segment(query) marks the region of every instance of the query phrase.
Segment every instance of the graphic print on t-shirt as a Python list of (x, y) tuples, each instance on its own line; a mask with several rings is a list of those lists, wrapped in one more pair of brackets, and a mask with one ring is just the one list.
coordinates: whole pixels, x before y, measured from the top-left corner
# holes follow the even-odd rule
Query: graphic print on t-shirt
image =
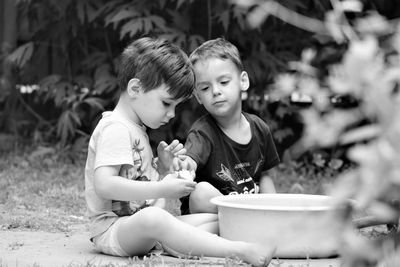
[(247, 162), (241, 163), (235, 165), (233, 170), (227, 167), (221, 163), (221, 170), (216, 173), (218, 177), (228, 183), (225, 189), (228, 189), (229, 195), (236, 194), (246, 194), (257, 193), (258, 187), (252, 178), (246, 170), (245, 167), (249, 167), (250, 164)]
[(230, 170), (222, 164), (221, 165), (221, 171), (217, 172), (217, 176), (223, 180), (225, 181), (229, 181), (233, 182), (235, 181), (232, 177)]
[[(132, 180), (149, 181), (149, 179), (144, 175), (142, 151), (144, 150), (144, 147), (140, 145), (140, 139), (135, 139), (132, 148), (133, 165), (122, 165), (119, 174), (119, 176)], [(112, 206), (113, 212), (120, 216), (124, 216), (131, 215), (137, 211), (137, 210), (142, 208), (146, 206), (146, 201), (120, 201), (112, 200)]]

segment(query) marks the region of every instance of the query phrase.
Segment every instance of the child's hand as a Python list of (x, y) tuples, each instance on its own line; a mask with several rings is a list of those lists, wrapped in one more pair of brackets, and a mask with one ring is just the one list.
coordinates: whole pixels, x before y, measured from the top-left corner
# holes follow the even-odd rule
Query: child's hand
[(185, 169), (181, 169), (183, 170), (177, 171), (178, 178), (187, 179), (185, 180), (193, 181), (195, 177), (195, 173), (194, 171), (190, 171)]
[[(176, 157), (180, 155), (186, 154), (186, 150), (182, 144), (177, 140), (173, 140), (169, 145), (164, 141), (160, 142), (157, 148), (158, 160), (159, 172), (162, 173), (172, 171), (175, 169), (174, 165), (177, 165), (176, 161)], [(175, 158), (175, 162), (174, 164), (174, 160)]]
[(164, 177), (165, 178), (159, 182), (162, 183), (163, 188), (165, 197), (168, 198), (180, 198), (184, 196), (188, 195), (195, 189), (196, 183), (190, 180), (184, 179), (178, 179), (177, 173), (173, 173), (168, 175)]
[(195, 161), (190, 157), (186, 155), (180, 155), (174, 159), (173, 164), (174, 170), (178, 171), (185, 170), (189, 171), (189, 172), (194, 174), (197, 168), (197, 165)]

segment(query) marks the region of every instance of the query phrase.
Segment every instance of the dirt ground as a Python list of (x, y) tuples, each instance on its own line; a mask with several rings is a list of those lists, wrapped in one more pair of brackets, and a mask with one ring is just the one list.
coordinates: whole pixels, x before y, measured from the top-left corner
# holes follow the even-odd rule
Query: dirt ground
[[(218, 258), (205, 258), (198, 260), (185, 260), (163, 255), (150, 265), (144, 263), (143, 258), (139, 261), (135, 261), (129, 258), (116, 257), (99, 254), (94, 249), (88, 239), (88, 234), (83, 224), (69, 233), (55, 233), (39, 231), (0, 231), (0, 267), (18, 267), (33, 266), (37, 267), (58, 266), (130, 266), (230, 266), (229, 260)], [(307, 260), (280, 260), (274, 259), (268, 267), (305, 267), (303, 266), (313, 267), (340, 266), (340, 259), (335, 258), (333, 259)]]
[[(39, 231), (0, 231), (0, 266), (5, 267), (42, 266), (40, 267), (55, 266), (134, 266), (132, 258), (116, 257), (100, 254), (93, 248), (88, 238), (88, 233), (83, 226), (70, 233), (55, 233)], [(162, 256), (165, 265), (173, 265), (179, 262), (180, 259), (166, 256)], [(209, 259), (218, 264), (223, 259)]]
[(70, 233), (57, 233), (29, 231), (0, 231), (0, 238), (0, 266), (5, 266), (9, 267), (16, 266), (54, 266), (85, 265), (89, 262), (95, 264), (106, 264), (110, 263), (119, 264), (127, 263), (127, 259), (102, 255), (97, 253), (92, 247), (88, 238), (87, 232), (83, 229), (77, 230)]

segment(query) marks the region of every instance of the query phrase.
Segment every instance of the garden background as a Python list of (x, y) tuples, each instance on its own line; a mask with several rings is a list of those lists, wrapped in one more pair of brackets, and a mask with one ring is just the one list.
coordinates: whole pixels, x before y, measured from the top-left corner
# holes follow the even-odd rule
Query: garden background
[[(362, 107), (368, 98), (358, 92), (352, 80), (341, 79), (349, 87), (327, 82), (327, 77), (335, 78), (331, 69), (332, 65), (345, 63), (346, 55), (361, 51), (359, 57), (365, 59), (372, 53), (374, 58), (365, 66), (377, 66), (376, 55), (381, 55), (386, 65), (378, 71), (399, 71), (398, 44), (387, 41), (399, 34), (400, 3), (395, 0), (348, 1), (320, 0), (290, 1), (162, 0), (158, 1), (130, 0), (64, 0), (2, 0), (0, 4), (0, 64), (0, 150), (1, 154), (0, 185), (1, 228), (5, 230), (22, 229), (57, 231), (67, 231), (76, 223), (84, 223), (83, 170), (88, 139), (103, 111), (113, 108), (119, 92), (116, 79), (118, 56), (127, 44), (140, 36), (149, 35), (170, 39), (189, 53), (205, 40), (223, 36), (239, 48), (245, 67), (250, 77), (251, 87), (243, 100), (245, 110), (259, 115), (269, 124), (283, 162), (278, 168), (279, 177), (285, 177), (275, 181), (279, 192), (310, 193), (326, 194), (342, 174), (355, 177), (361, 172), (364, 158), (348, 152), (357, 144), (379, 139), (396, 118), (382, 119), (375, 109)], [(193, 99), (178, 107), (175, 118), (166, 126), (149, 132), (152, 144), (177, 138), (183, 142), (191, 123), (205, 111)], [(398, 198), (399, 168), (392, 165), (394, 178), (385, 184), (378, 193), (372, 193), (371, 184), (362, 192), (337, 189), (344, 194), (353, 195), (361, 194), (366, 206), (385, 195), (389, 197), (380, 201), (389, 206)], [(389, 137), (390, 154), (382, 164), (369, 171), (380, 177), (385, 174), (383, 165), (398, 160), (398, 138)], [(389, 95), (398, 96), (398, 78), (390, 78)], [(400, 114), (396, 105), (388, 100), (384, 114)], [(350, 128), (360, 129), (363, 125), (362, 130), (343, 135)], [(362, 87), (369, 87), (368, 81), (362, 76)], [(394, 133), (399, 133), (399, 125), (395, 123)], [(352, 67), (350, 75), (361, 71)], [(375, 96), (375, 102), (387, 100)], [(387, 194), (389, 187), (398, 191)], [(372, 155), (375, 151), (360, 151)], [(366, 21), (363, 28), (358, 21)], [(389, 211), (378, 216), (389, 216)], [(340, 114), (328, 115), (339, 110)], [(366, 76), (376, 74), (369, 71)], [(392, 240), (398, 240), (398, 233)]]

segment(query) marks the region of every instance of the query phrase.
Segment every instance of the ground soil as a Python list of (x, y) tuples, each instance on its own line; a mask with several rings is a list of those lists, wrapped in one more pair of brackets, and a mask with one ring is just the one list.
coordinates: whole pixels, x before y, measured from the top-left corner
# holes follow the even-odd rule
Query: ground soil
[[(99, 254), (92, 246), (88, 238), (88, 233), (84, 225), (77, 225), (73, 230), (67, 233), (19, 230), (4, 230), (0, 231), (0, 267), (18, 267), (33, 266), (37, 267), (68, 266), (84, 266), (88, 267), (95, 266), (222, 266), (247, 266), (244, 264), (230, 264), (229, 259), (215, 258), (205, 258), (194, 260), (180, 259), (166, 255), (158, 256), (152, 264), (144, 264), (145, 259), (136, 260), (130, 258), (116, 257)], [(329, 259), (309, 260), (305, 259), (291, 260), (274, 259), (268, 267), (299, 267), (304, 266), (313, 267), (340, 266), (340, 258)]]
[[(88, 233), (83, 225), (78, 225), (74, 230), (68, 233), (35, 231), (18, 230), (14, 231), (0, 231), (0, 266), (5, 267), (40, 266), (44, 267), (51, 266), (135, 266), (135, 261), (131, 258), (115, 257), (101, 254), (96, 251), (88, 239)], [(166, 256), (162, 256), (165, 265), (174, 265), (182, 260), (172, 257)], [(209, 259), (216, 263), (223, 259)], [(137, 264), (143, 261), (143, 257)]]

